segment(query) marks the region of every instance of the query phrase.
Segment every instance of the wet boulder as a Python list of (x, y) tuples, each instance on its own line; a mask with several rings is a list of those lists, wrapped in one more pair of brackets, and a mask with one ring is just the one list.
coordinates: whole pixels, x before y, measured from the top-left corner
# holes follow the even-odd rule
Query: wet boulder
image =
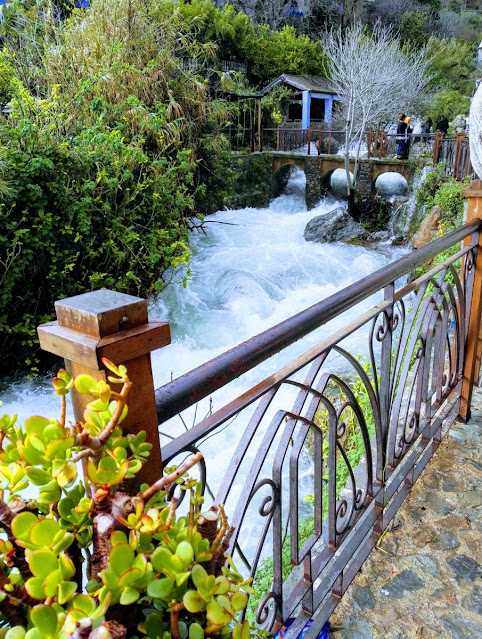
[(431, 210), (428, 215), (425, 216), (421, 223), (419, 228), (412, 238), (412, 245), (414, 249), (420, 248), (431, 242), (435, 238), (438, 233), (439, 222), (441, 218), (441, 210), (440, 206), (436, 205)]
[(375, 189), (381, 197), (405, 195), (408, 189), (408, 183), (404, 176), (396, 172), (387, 172), (378, 176), (375, 183)]
[(361, 237), (365, 232), (363, 227), (353, 219), (343, 207), (337, 207), (331, 211), (315, 217), (310, 220), (305, 228), (304, 235), (304, 240), (322, 243), (326, 243), (340, 241), (349, 241)]

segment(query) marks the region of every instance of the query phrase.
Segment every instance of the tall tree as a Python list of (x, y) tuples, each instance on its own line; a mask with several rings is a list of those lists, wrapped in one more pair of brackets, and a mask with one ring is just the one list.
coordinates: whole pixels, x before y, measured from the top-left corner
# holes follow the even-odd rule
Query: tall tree
[[(324, 45), (326, 56), (326, 71), (339, 98), (338, 111), (344, 122), (345, 140), (344, 152), (350, 210), (354, 210), (360, 155), (366, 129), (370, 126), (384, 124), (394, 119), (399, 112), (414, 108), (423, 97), (428, 78), (426, 73), (428, 61), (424, 51), (412, 51), (407, 48), (402, 49), (392, 30), (376, 25), (371, 34), (361, 23), (355, 23), (344, 31), (330, 32), (326, 34)], [(353, 175), (350, 171), (350, 157), (354, 155), (354, 164)]]

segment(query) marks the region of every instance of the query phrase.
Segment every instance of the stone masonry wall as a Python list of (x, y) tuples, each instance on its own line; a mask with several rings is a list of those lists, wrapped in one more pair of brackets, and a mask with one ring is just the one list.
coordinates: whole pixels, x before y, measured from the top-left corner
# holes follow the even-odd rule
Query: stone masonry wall
[(319, 156), (309, 156), (305, 158), (305, 164), (306, 188), (305, 194), (307, 207), (309, 209), (313, 208), (320, 199), (322, 195), (321, 188), (321, 177), (320, 173), (321, 161)]
[(233, 155), (230, 165), (230, 175), (226, 176), (228, 194), (219, 205), (218, 209), (227, 208), (236, 209), (248, 207), (260, 207), (267, 206), (275, 193), (275, 177), (273, 173), (273, 158), (269, 153), (252, 153), (245, 155)]

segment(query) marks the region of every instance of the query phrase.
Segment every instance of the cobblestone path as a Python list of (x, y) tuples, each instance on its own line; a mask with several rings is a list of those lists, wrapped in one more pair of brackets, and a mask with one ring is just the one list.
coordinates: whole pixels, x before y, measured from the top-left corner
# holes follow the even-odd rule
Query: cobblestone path
[(392, 522), (391, 529), (372, 552), (330, 619), (332, 626), (331, 639), (482, 639), (482, 443), (482, 389), (474, 389), (472, 417), (468, 425), (454, 424)]

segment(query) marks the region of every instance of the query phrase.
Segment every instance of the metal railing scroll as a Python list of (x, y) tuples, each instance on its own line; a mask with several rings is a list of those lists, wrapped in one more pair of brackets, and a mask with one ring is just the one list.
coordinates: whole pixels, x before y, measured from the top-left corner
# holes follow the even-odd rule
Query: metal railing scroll
[[(404, 257), (156, 391), (159, 418), (162, 423), (296, 341), (364, 301), (363, 310), (323, 340), (162, 447), (163, 463), (169, 465), (204, 447), (201, 443), (239, 418), (238, 437), (231, 461), (217, 490), (216, 503), (224, 503), (235, 528), (229, 551), (254, 578), (257, 601), (250, 613), (259, 625), (274, 634), (288, 617), (296, 617), (285, 637), (296, 638), (308, 619), (313, 619), (305, 639), (315, 638), (441, 441), (443, 431), (458, 415), (468, 331), (474, 328), (473, 300), (481, 294), (475, 287), (481, 220), (475, 219), (423, 248)], [(206, 455), (201, 472), (202, 480), (209, 485), (215, 462)], [(355, 336), (362, 336), (363, 353), (353, 353), (349, 348)], [(415, 269), (429, 262), (429, 270), (407, 284)], [(219, 449), (227, 445), (227, 435), (221, 434)]]

